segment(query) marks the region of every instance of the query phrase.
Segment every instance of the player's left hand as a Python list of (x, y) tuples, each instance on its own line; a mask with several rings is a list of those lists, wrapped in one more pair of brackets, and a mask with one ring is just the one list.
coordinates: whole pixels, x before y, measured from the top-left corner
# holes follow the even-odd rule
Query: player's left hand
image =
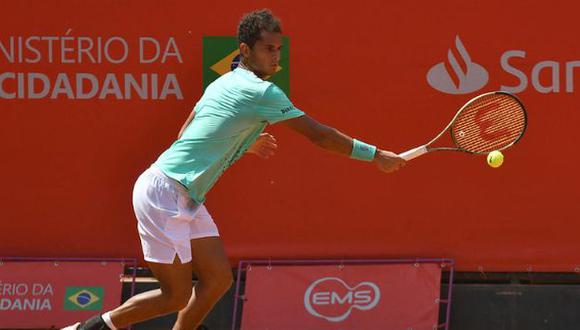
[(262, 133), (254, 143), (247, 151), (248, 153), (252, 153), (264, 159), (267, 159), (273, 155), (278, 146), (277, 147), (276, 139), (271, 134), (267, 133)]

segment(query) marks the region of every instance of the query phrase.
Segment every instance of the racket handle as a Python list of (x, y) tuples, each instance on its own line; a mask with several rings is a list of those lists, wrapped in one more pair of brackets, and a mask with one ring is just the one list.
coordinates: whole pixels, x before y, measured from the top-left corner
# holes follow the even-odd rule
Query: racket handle
[(403, 158), (406, 162), (420, 156), (428, 152), (427, 146), (423, 144), (423, 146), (418, 147), (404, 152), (399, 154), (399, 157)]

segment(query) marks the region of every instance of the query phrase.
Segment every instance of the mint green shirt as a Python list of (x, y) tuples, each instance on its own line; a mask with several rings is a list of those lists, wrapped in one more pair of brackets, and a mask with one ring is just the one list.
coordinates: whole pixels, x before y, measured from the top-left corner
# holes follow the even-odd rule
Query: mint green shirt
[(194, 108), (195, 116), (180, 138), (171, 145), (157, 160), (154, 164), (168, 176), (178, 181), (188, 189), (190, 195), (196, 203), (201, 204), (205, 201), (205, 196), (223, 172), (239, 159), (254, 142), (267, 125), (304, 115), (302, 111), (294, 107), (282, 90), (272, 83), (258, 78), (253, 72), (240, 68), (221, 76), (209, 85), (201, 98)]

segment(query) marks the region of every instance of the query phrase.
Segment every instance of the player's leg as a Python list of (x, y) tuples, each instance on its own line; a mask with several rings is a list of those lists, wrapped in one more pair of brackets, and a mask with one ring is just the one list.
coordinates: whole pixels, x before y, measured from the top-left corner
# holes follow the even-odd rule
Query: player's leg
[(143, 321), (159, 316), (179, 311), (187, 305), (192, 292), (192, 266), (191, 261), (182, 265), (176, 256), (173, 264), (167, 264), (148, 262), (148, 265), (154, 275), (158, 280), (160, 285), (160, 289), (148, 291), (134, 296), (118, 307), (104, 315), (97, 315), (82, 323), (66, 328), (72, 330), (105, 330), (110, 329), (123, 328), (135, 323)]
[[(177, 311), (186, 306), (192, 291), (192, 268), (189, 243), (189, 223), (187, 218), (182, 217), (177, 202), (180, 192), (180, 188), (160, 171), (154, 168), (149, 168), (136, 181), (133, 193), (133, 205), (138, 224), (138, 229), (145, 259), (153, 274), (158, 280), (160, 284), (160, 289), (140, 294), (130, 299), (120, 307), (112, 311), (88, 320), (86, 329), (108, 329), (102, 326), (103, 322), (108, 323), (110, 327), (122, 327), (160, 315)], [(78, 329), (85, 330), (83, 326)]]
[(148, 262), (148, 266), (160, 284), (160, 289), (150, 291), (136, 295), (129, 299), (124, 304), (110, 312), (111, 322), (118, 328), (126, 327), (128, 325), (178, 311), (184, 308), (188, 302), (192, 292), (192, 267), (191, 262), (182, 265), (177, 257), (173, 264), (165, 264)]
[(177, 320), (172, 330), (196, 329), (216, 303), (231, 286), (233, 279), (229, 261), (225, 253), (223, 245), (219, 237), (206, 237), (208, 238), (192, 239), (191, 244), (193, 269), (197, 276), (198, 281), (194, 288), (193, 293), (186, 307), (179, 311)]

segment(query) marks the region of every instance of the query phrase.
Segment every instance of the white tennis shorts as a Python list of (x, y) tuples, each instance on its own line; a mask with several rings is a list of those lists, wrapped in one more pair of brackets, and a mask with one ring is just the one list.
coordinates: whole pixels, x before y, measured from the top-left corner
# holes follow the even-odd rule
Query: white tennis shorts
[(172, 264), (177, 254), (181, 263), (186, 263), (192, 260), (190, 240), (205, 237), (219, 237), (218, 229), (204, 205), (198, 205), (192, 200), (187, 191), (181, 184), (165, 175), (160, 169), (152, 166), (141, 174), (135, 184), (133, 192), (133, 205), (135, 214), (138, 221), (138, 229), (145, 260), (158, 263)]

